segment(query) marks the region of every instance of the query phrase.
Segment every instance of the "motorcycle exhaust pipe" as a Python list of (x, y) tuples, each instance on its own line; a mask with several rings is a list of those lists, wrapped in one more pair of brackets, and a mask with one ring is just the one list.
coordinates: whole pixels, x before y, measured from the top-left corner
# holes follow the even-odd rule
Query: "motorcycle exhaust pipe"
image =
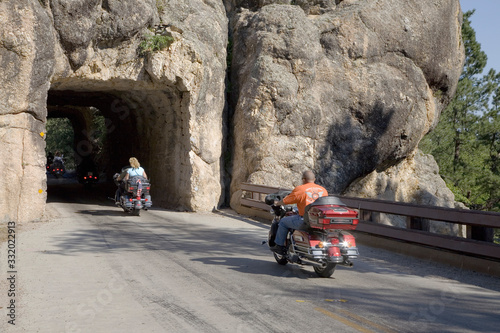
[(344, 260), (346, 261), (342, 262), (342, 265), (349, 267), (353, 267), (354, 264), (352, 264), (354, 263), (348, 260)]
[(302, 257), (300, 260), (303, 263), (313, 265), (313, 266), (326, 267), (326, 262), (319, 262), (311, 260), (307, 258)]

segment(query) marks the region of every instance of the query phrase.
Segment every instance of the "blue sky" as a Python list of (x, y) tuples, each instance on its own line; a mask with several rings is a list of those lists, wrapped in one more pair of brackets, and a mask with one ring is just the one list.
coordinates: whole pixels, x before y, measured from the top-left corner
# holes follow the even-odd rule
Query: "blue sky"
[(481, 49), (486, 53), (488, 60), (483, 74), (486, 74), (490, 68), (494, 68), (497, 73), (500, 72), (500, 0), (460, 0), (461, 7), (463, 12), (470, 10), (475, 9), (475, 13), (470, 17), (471, 25), (476, 33), (476, 39), (481, 45)]

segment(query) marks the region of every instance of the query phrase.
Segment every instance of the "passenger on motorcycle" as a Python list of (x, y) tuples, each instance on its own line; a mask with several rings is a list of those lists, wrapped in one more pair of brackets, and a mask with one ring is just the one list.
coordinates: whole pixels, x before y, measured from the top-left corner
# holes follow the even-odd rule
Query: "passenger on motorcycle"
[(300, 215), (294, 215), (283, 217), (280, 221), (275, 240), (276, 245), (270, 248), (271, 250), (279, 254), (285, 254), (286, 252), (285, 242), (289, 229), (302, 229), (305, 225), (303, 220), (303, 216), (305, 212), (305, 207), (313, 202), (318, 198), (324, 196), (328, 196), (328, 193), (326, 189), (319, 185), (315, 184), (315, 176), (313, 172), (308, 170), (303, 173), (302, 178), (302, 184), (294, 188), (292, 192), (280, 201), (275, 203), (275, 205), (283, 205), (296, 204)]
[(53, 162), (60, 162), (61, 164), (64, 163), (63, 160), (63, 155), (58, 151), (56, 151), (55, 156), (53, 159)]
[(120, 179), (120, 176), (118, 180), (122, 180), (126, 181), (127, 180), (131, 177), (137, 176), (141, 176), (147, 179), (148, 179), (147, 175), (145, 171), (140, 165), (139, 161), (134, 157), (130, 157), (129, 161), (131, 168), (127, 169), (127, 173), (125, 175), (123, 179)]
[(139, 161), (134, 157), (129, 158), (130, 167), (122, 169), (122, 174), (115, 174), (115, 178), (120, 184), (117, 191), (116, 196), (116, 201), (119, 202), (121, 196), (124, 190), (123, 185), (126, 181), (132, 177), (140, 176), (148, 179), (147, 175), (144, 169), (140, 165)]

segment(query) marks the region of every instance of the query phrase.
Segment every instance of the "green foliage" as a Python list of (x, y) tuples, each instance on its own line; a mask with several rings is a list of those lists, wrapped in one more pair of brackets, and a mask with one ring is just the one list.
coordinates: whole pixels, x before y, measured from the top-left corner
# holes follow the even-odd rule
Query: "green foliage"
[(421, 142), (420, 147), (424, 152), (432, 154), (435, 158), (440, 168), (440, 174), (455, 195), (455, 199), (462, 202), (470, 208), (479, 210), (500, 211), (500, 75), (493, 70), (482, 77), (480, 75), (485, 67), (487, 58), (475, 38), (475, 33), (470, 24), (469, 18), (475, 12), (471, 11), (464, 14), (462, 33), (465, 49), (466, 58), (464, 68), (458, 84), (456, 94), (446, 109), (442, 112), (440, 120), (435, 130), (426, 136)]
[(154, 52), (163, 50), (163, 49), (167, 48), (174, 42), (174, 38), (170, 36), (162, 35), (153, 35), (149, 34), (145, 36), (145, 40), (142, 41), (139, 46), (140, 54), (143, 55)]
[(74, 166), (73, 155), (74, 133), (72, 125), (68, 118), (48, 118), (46, 128), (46, 153), (50, 152), (54, 155), (58, 150), (64, 157), (66, 168), (73, 168)]
[[(53, 155), (58, 150), (64, 157), (65, 165), (67, 169), (74, 169), (81, 158), (87, 156), (75, 156), (75, 151), (74, 130), (70, 120), (67, 118), (48, 118), (46, 128), (46, 149), (47, 155), (50, 151)], [(92, 144), (92, 151), (90, 152), (96, 161), (102, 159), (101, 155), (105, 153), (104, 150), (105, 143), (107, 136), (107, 131), (105, 119), (98, 109), (92, 108), (92, 126), (89, 132), (85, 133), (86, 139)]]
[(469, 18), (474, 14), (475, 10), (464, 13), (463, 19), (463, 23), (461, 31), (462, 33), (462, 38), (464, 45), (466, 58), (463, 72), (461, 77), (471, 77), (481, 73), (486, 65), (487, 61), (487, 56), (481, 49), (480, 43), (477, 42), (475, 32), (470, 23), (471, 23)]
[(104, 149), (104, 145), (107, 137), (107, 131), (105, 118), (104, 118), (99, 110), (94, 108), (92, 118), (93, 122), (92, 123), (92, 129), (90, 133), (88, 133), (88, 139), (92, 143), (93, 151), (92, 153), (98, 160)]

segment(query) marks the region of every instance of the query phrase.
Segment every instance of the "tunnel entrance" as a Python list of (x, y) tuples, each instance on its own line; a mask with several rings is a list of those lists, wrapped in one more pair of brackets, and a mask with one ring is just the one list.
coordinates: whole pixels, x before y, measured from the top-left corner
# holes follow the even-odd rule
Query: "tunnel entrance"
[(188, 159), (189, 145), (189, 136), (186, 132), (187, 113), (182, 111), (182, 97), (169, 91), (87, 91), (50, 89), (48, 95), (47, 104), (48, 118), (66, 118), (70, 120), (74, 131), (73, 146), (73, 157), (75, 167), (86, 160), (95, 163), (104, 179), (111, 183), (113, 174), (120, 171), (122, 167), (127, 165), (130, 157), (137, 157), (149, 176), (152, 184), (151, 192), (155, 206), (178, 209), (189, 209), (189, 179), (191, 171)]

